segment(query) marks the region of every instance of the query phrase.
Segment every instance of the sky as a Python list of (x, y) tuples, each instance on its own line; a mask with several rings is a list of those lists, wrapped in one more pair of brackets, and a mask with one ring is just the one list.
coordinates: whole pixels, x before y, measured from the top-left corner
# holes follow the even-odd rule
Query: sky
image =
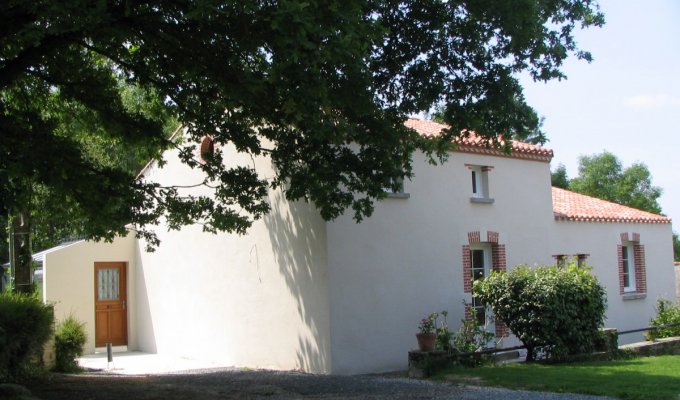
[(599, 4), (607, 22), (602, 28), (590, 28), (574, 32), (579, 48), (592, 52), (593, 63), (571, 58), (565, 62), (562, 69), (568, 80), (534, 83), (529, 77), (522, 77), (526, 101), (545, 119), (543, 129), (550, 141), (545, 146), (553, 149), (554, 157), (551, 165), (553, 169), (562, 162), (566, 167), (570, 179), (578, 175), (578, 156), (598, 154), (606, 150), (617, 156), (625, 168), (636, 162), (644, 163), (650, 171), (653, 184), (662, 188), (663, 194), (658, 200), (664, 213), (673, 220), (674, 231), (680, 232), (680, 0), (600, 0)]

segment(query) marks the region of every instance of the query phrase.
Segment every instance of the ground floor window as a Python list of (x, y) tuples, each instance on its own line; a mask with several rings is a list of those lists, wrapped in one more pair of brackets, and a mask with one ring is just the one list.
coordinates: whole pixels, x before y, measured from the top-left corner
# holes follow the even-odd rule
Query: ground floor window
[(636, 295), (640, 299), (639, 294), (646, 294), (646, 276), (645, 253), (644, 246), (640, 242), (640, 235), (636, 233), (630, 235), (627, 233), (621, 233), (621, 243), (618, 247), (618, 265), (620, 292), (624, 297), (634, 298), (627, 295), (631, 294)]

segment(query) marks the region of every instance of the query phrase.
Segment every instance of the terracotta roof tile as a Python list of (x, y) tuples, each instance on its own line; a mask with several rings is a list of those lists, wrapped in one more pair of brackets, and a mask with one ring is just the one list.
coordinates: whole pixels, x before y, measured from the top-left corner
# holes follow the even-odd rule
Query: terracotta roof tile
[[(509, 154), (504, 153), (502, 149), (494, 145), (487, 139), (477, 135), (473, 131), (467, 136), (456, 138), (453, 141), (459, 145), (456, 151), (468, 152), (499, 156), (503, 156), (538, 160), (543, 161), (550, 161), (553, 155), (553, 153), (551, 149), (523, 142), (512, 140), (511, 145), (512, 152)], [(420, 134), (427, 137), (431, 137), (438, 136), (443, 129), (449, 128), (448, 125), (416, 118), (409, 118), (405, 123), (406, 126), (413, 129)]]
[(670, 223), (671, 221), (668, 217), (639, 210), (603, 200), (569, 191), (560, 188), (552, 187), (553, 212), (556, 220), (562, 220), (588, 222), (622, 222), (645, 223)]

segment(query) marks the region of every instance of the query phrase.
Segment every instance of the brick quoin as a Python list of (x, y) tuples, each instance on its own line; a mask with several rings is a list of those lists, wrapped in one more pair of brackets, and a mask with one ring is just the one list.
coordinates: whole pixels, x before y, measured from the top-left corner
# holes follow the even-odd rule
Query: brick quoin
[(492, 270), (495, 271), (502, 272), (506, 271), (506, 262), (505, 245), (494, 244), (492, 247)]
[(471, 262), (470, 245), (462, 245), (463, 261), (463, 275), (464, 293), (471, 293), (471, 286), (472, 288), (471, 279)]
[(622, 245), (618, 245), (617, 247), (618, 263), (619, 280), (620, 290), (620, 295), (624, 294), (624, 275), (623, 254)]
[[(492, 267), (493, 271), (502, 272), (506, 271), (506, 260), (505, 245), (500, 244), (492, 244)], [(509, 334), (509, 330), (505, 323), (499, 319), (496, 319), (495, 324), (495, 336), (499, 338), (503, 337), (507, 337)]]
[(634, 250), (635, 270), (636, 287), (636, 291), (640, 293), (646, 293), (646, 275), (645, 254), (645, 250), (643, 245), (638, 244), (633, 246)]
[(471, 244), (476, 243), (480, 243), (481, 241), (481, 236), (479, 231), (475, 231), (473, 232), (468, 232), (468, 242)]
[(499, 338), (509, 336), (509, 330), (506, 324), (500, 320), (496, 318), (495, 325), (495, 336)]
[(499, 236), (498, 232), (487, 231), (487, 242), (494, 243), (498, 244), (498, 240)]

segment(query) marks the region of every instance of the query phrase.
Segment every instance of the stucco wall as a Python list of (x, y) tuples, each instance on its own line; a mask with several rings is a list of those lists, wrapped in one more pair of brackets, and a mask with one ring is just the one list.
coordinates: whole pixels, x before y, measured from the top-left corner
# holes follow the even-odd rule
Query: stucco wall
[[(464, 315), (463, 300), (470, 301), (470, 295), (463, 291), (462, 246), (468, 243), (468, 232), (479, 231), (483, 236), (488, 231), (499, 232), (499, 244), (506, 244), (507, 266), (523, 263), (551, 262), (550, 255), (538, 249), (550, 246), (550, 232), (552, 217), (549, 165), (542, 162), (452, 152), (447, 163), (437, 167), (427, 164), (422, 155), (416, 155), (414, 161), (414, 180), (405, 182), (405, 192), (411, 193), (409, 199), (388, 199), (377, 205), (373, 216), (357, 225), (348, 215), (328, 224), (329, 283), (331, 312), (333, 371), (339, 373), (355, 373), (406, 369), (406, 351), (417, 347), (415, 336), (419, 319), (433, 311), (449, 310), (448, 323), (455, 330)], [(489, 174), (489, 194), (494, 204), (471, 203), (471, 176), (466, 164), (493, 166)]]
[(676, 303), (680, 305), (680, 263), (675, 262), (677, 263), (674, 263), (675, 276), (676, 294)]
[[(307, 204), (286, 202), (280, 191), (270, 191), (269, 200), (272, 209), (269, 215), (254, 223), (245, 235), (203, 233), (200, 225), (187, 226), (180, 231), (168, 231), (163, 225), (155, 229), (162, 243), (153, 254), (143, 250), (144, 243), (139, 243), (136, 266), (138, 277), (136, 318), (139, 322), (137, 333), (141, 350), (221, 362), (229, 365), (283, 369), (301, 369), (313, 372), (330, 372), (330, 343), (325, 224), (313, 207)], [(170, 154), (165, 156), (169, 163), (162, 169), (153, 168), (146, 173), (146, 178), (165, 184), (190, 185), (202, 181), (200, 172), (186, 169)], [(268, 159), (250, 160), (228, 148), (222, 149), (229, 164), (254, 165), (263, 176), (273, 176)]]
[[(464, 315), (463, 300), (470, 302), (470, 294), (463, 292), (462, 246), (468, 243), (468, 232), (480, 232), (483, 242), (487, 232), (499, 232), (498, 243), (505, 245), (507, 269), (519, 264), (553, 264), (555, 254), (590, 254), (587, 262), (607, 289), (609, 306), (606, 325), (623, 330), (644, 327), (653, 314), (657, 298), (674, 298), (670, 225), (557, 222), (553, 216), (549, 163), (453, 152), (448, 162), (440, 167), (428, 166), (420, 155), (414, 159), (415, 179), (404, 184), (410, 198), (390, 198), (377, 205), (374, 215), (357, 226), (348, 215), (328, 224), (328, 247), (333, 373), (356, 373), (406, 369), (406, 351), (416, 347), (415, 335), (419, 319), (434, 311), (449, 310), (449, 327), (457, 330)], [(622, 232), (639, 233), (646, 252), (647, 280), (647, 295), (645, 299), (625, 300), (619, 293), (617, 246)], [(489, 189), (492, 205), (470, 202), (471, 176), (466, 164), (493, 166), (489, 174)], [(642, 338), (642, 334), (621, 336), (621, 343), (627, 343)], [(503, 339), (502, 346), (519, 344), (513, 336)]]
[[(128, 279), (128, 303), (131, 307), (135, 303), (134, 292), (134, 259), (136, 242), (133, 234), (123, 238), (117, 238), (111, 243), (81, 241), (45, 254), (43, 264), (43, 300), (48, 303), (54, 303), (55, 315), (57, 322), (71, 315), (85, 323), (87, 338), (85, 353), (95, 353), (95, 315), (94, 302), (95, 298), (94, 275), (94, 263), (102, 261), (121, 262), (127, 263)], [(128, 347), (132, 349), (136, 348), (135, 338), (130, 333), (135, 331), (135, 322), (131, 316), (132, 311), (128, 308)]]
[[(662, 298), (671, 300), (675, 299), (674, 272), (672, 266), (673, 251), (672, 246), (672, 229), (670, 224), (634, 224), (555, 221), (554, 240), (551, 250), (553, 254), (572, 254), (583, 253), (588, 254), (587, 264), (592, 267), (592, 271), (607, 290), (608, 304), (606, 326), (616, 328), (620, 331), (635, 329), (648, 326), (649, 320), (655, 313), (654, 308), (658, 299)], [(646, 298), (627, 300), (620, 294), (617, 247), (621, 242), (621, 234), (626, 233), (640, 233), (640, 244), (645, 246), (645, 256), (647, 289)], [(618, 338), (622, 345), (643, 339), (643, 334), (630, 334)]]

